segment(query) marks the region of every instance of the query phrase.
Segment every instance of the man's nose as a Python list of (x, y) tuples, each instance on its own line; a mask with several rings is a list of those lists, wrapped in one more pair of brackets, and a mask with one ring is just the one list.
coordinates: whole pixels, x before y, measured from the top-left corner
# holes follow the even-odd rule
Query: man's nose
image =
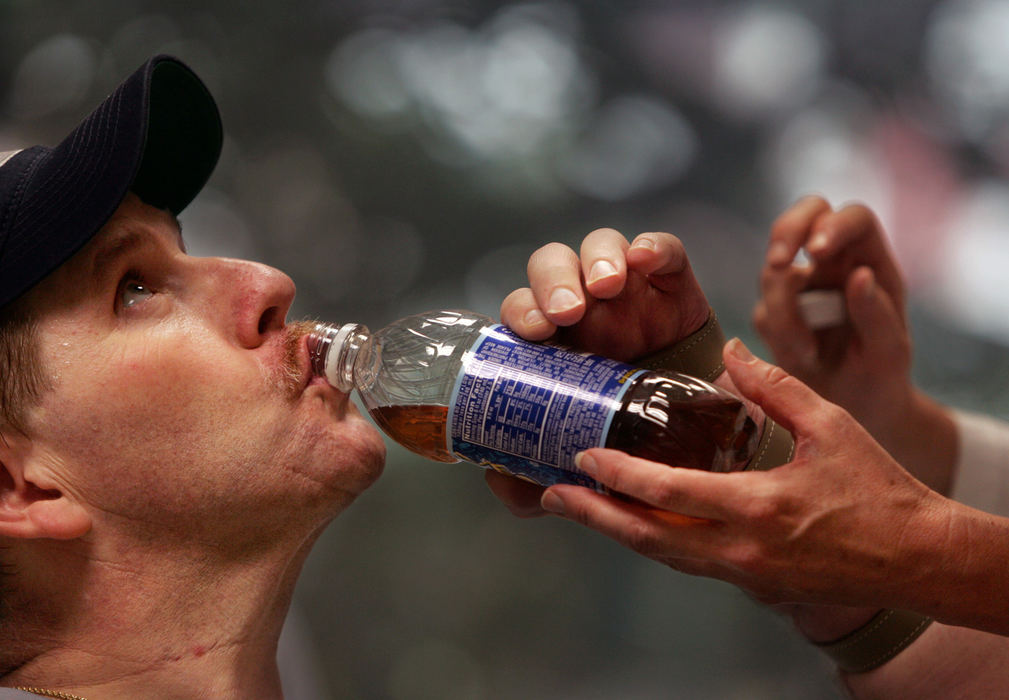
[(215, 260), (217, 269), (215, 273), (221, 294), (230, 301), (230, 317), (234, 322), (233, 330), (238, 343), (244, 347), (255, 348), (263, 344), (270, 335), (282, 329), (286, 322), (286, 317), (295, 296), (295, 284), (286, 274), (269, 266), (249, 261), (219, 258)]

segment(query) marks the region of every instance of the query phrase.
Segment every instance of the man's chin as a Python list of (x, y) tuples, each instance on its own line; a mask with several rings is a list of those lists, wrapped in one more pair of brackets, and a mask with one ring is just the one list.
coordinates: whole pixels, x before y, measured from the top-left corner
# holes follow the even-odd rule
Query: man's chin
[(327, 495), (327, 509), (330, 520), (338, 516), (351, 505), (354, 501), (377, 481), (384, 471), (385, 460), (384, 453), (367, 464), (361, 463), (351, 479), (347, 479), (347, 472), (341, 473), (338, 487), (330, 490)]
[(317, 377), (311, 379), (307, 385), (297, 395), (299, 399), (324, 404), (335, 417), (340, 418), (348, 412), (359, 413), (349, 394), (342, 392), (328, 384), (325, 380)]
[(337, 429), (340, 437), (331, 448), (334, 459), (329, 471), (333, 481), (344, 492), (355, 498), (375, 483), (384, 471), (387, 449), (382, 435), (374, 425), (358, 411), (352, 403), (348, 403), (347, 413)]

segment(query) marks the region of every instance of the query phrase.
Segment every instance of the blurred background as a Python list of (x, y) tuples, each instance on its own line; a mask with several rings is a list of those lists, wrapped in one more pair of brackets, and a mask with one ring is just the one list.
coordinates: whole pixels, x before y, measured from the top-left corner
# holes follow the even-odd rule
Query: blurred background
[[(1009, 415), (1009, 184), (1009, 2), (1001, 0), (874, 2), (860, 0), (495, 2), (471, 0), (305, 0), (295, 1), (144, 0), (0, 0), (0, 151), (59, 139), (118, 82), (154, 52), (175, 53), (198, 71), (219, 101), (228, 135), (221, 163), (207, 189), (182, 217), (191, 253), (254, 258), (288, 271), (300, 287), (294, 315), (380, 326), (402, 315), (437, 307), (466, 307), (495, 315), (502, 296), (523, 283), (525, 260), (536, 247), (553, 239), (576, 245), (591, 229), (610, 225), (630, 235), (656, 229), (679, 235), (727, 331), (760, 348), (748, 322), (769, 223), (802, 193), (819, 192), (836, 204), (859, 199), (878, 211), (909, 279), (918, 381), (932, 394), (957, 406)], [(408, 700), (555, 698), (838, 698), (830, 667), (780, 620), (729, 586), (676, 574), (562, 521), (514, 519), (491, 497), (475, 467), (428, 463), (392, 446), (385, 477), (327, 531), (306, 568), (291, 625), (299, 697)]]

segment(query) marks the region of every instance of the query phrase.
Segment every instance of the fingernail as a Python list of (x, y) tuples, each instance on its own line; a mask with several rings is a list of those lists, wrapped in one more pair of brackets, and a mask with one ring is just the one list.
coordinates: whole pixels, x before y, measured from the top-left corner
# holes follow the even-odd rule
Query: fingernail
[(540, 505), (545, 510), (553, 514), (563, 515), (564, 511), (564, 504), (560, 497), (559, 497), (551, 491), (547, 489), (542, 496)]
[(595, 477), (597, 464), (595, 459), (583, 451), (576, 454), (574, 459), (576, 467), (591, 477)]
[(607, 260), (599, 260), (591, 268), (589, 276), (588, 283), (591, 284), (603, 279), (617, 275), (617, 269), (612, 263)]
[(553, 291), (550, 297), (548, 313), (560, 313), (574, 308), (580, 304), (580, 300), (576, 294), (567, 288), (559, 287)]
[(769, 249), (767, 255), (767, 262), (772, 265), (777, 266), (784, 265), (790, 262), (794, 256), (792, 256), (789, 247), (784, 243), (779, 241), (772, 244)]
[(633, 242), (631, 247), (638, 249), (655, 250), (656, 248), (655, 242), (648, 238), (639, 238)]
[(826, 249), (829, 243), (829, 236), (823, 231), (814, 233), (806, 246), (807, 251), (814, 253), (821, 252)]
[(539, 309), (533, 309), (524, 314), (523, 321), (527, 326), (532, 327), (546, 323), (547, 319)]
[(739, 338), (734, 338), (730, 343), (729, 351), (735, 358), (747, 364), (754, 362), (756, 358), (754, 356)]

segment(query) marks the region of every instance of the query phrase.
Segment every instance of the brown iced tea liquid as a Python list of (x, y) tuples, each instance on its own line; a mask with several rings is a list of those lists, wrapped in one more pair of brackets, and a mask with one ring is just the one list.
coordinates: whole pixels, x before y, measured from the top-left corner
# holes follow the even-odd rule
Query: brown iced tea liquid
[(728, 394), (701, 392), (685, 392), (683, 383), (649, 372), (629, 388), (613, 421), (606, 442), (606, 447), (622, 450), (631, 455), (680, 467), (719, 471), (740, 470), (752, 456), (758, 441), (757, 427), (740, 400)]
[(446, 425), (448, 408), (444, 406), (430, 405), (397, 405), (393, 406), (380, 406), (368, 412), (387, 435), (391, 436), (408, 449), (420, 455), (436, 461), (445, 462), (459, 462), (458, 458), (449, 453), (446, 447), (447, 430)]

